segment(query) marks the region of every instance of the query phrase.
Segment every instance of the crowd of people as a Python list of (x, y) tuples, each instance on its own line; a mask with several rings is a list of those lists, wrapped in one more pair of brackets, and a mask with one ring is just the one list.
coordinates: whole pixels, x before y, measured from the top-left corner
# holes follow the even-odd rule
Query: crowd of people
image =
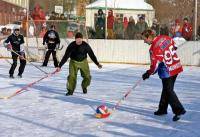
[(3, 27), (0, 32), (0, 36), (6, 36), (11, 34), (12, 30), (9, 28)]
[[(146, 31), (149, 27), (153, 30), (156, 35), (158, 35), (162, 34), (167, 35), (173, 38), (176, 37), (182, 37), (187, 40), (192, 40), (193, 38), (193, 30), (192, 25), (187, 17), (185, 17), (182, 21), (179, 19), (177, 19), (170, 24), (160, 24), (157, 19), (153, 20), (152, 26), (149, 26), (145, 19), (145, 15), (142, 15), (138, 16), (138, 20), (137, 21), (132, 17), (134, 16), (127, 17), (123, 17), (115, 16), (112, 10), (108, 10), (107, 23), (107, 38), (110, 39), (142, 39), (141, 34), (145, 29)], [(99, 9), (97, 15), (95, 22), (95, 34), (96, 32), (95, 38), (105, 38), (105, 18), (106, 18), (104, 13), (102, 9)]]
[[(48, 30), (52, 24), (54, 24), (58, 30), (66, 30), (67, 26), (67, 18), (63, 15), (65, 14), (59, 14), (53, 11), (50, 13), (48, 13), (44, 12), (44, 11), (39, 4), (36, 4), (33, 9), (33, 10), (30, 11), (29, 18), (29, 22), (27, 22), (27, 18), (26, 15), (22, 21), (22, 31), (25, 36), (27, 30), (28, 32), (29, 37), (36, 36), (42, 38), (44, 35)], [(62, 37), (66, 37), (66, 31), (59, 31), (59, 33), (61, 36)], [(66, 21), (61, 21), (61, 20), (65, 20)], [(59, 22), (57, 21), (58, 19), (59, 21)], [(27, 29), (28, 27), (28, 31)]]
[[(112, 39), (130, 39), (134, 40), (134, 39), (138, 40), (142, 39), (141, 33), (149, 28), (153, 30), (156, 35), (164, 34), (169, 36), (173, 38), (176, 37), (181, 37), (187, 40), (194, 40), (194, 31), (190, 19), (186, 17), (183, 19), (177, 19), (171, 22), (172, 23), (161, 24), (157, 19), (153, 19), (151, 26), (147, 22), (144, 14), (140, 14), (136, 20), (133, 16), (126, 16), (122, 14), (118, 14), (113, 12), (113, 10), (109, 10), (107, 16), (100, 8), (95, 16), (94, 27), (95, 28), (87, 27), (88, 35), (89, 38), (98, 39), (105, 39), (103, 38)], [(70, 38), (74, 37), (76, 32), (74, 31), (75, 29), (70, 30), (70, 25), (69, 20), (64, 14), (60, 14), (53, 11), (50, 13), (45, 13), (39, 4), (36, 4), (33, 9), (30, 13), (29, 18), (29, 24), (27, 21), (27, 17), (24, 17), (22, 24), (22, 32), (25, 37), (28, 31), (29, 37), (36, 36), (42, 38), (52, 24), (55, 25), (61, 38), (67, 37)], [(8, 28), (2, 28), (0, 35), (9, 35), (12, 30)], [(81, 26), (79, 21), (76, 26), (78, 32), (86, 33), (79, 28)], [(200, 25), (197, 30), (197, 39), (200, 39)], [(82, 29), (86, 31), (85, 27)], [(107, 18), (107, 24), (105, 23)], [(106, 25), (108, 27), (105, 29)], [(76, 22), (78, 21), (73, 21)], [(28, 24), (28, 28), (27, 25)]]

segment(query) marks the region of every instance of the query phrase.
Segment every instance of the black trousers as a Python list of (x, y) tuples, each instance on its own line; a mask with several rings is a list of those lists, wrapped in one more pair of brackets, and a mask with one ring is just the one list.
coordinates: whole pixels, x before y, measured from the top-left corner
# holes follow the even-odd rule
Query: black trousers
[[(9, 72), (10, 75), (13, 75), (16, 67), (17, 65), (17, 61), (18, 55), (12, 52), (11, 51), (13, 62), (13, 64), (12, 64), (10, 69)], [(26, 60), (19, 58), (20, 62), (20, 65), (18, 75), (22, 75), (22, 74), (24, 71), (26, 64)], [(17, 52), (17, 53), (25, 58), (26, 58), (24, 53), (22, 54), (21, 52)]]
[(52, 54), (53, 59), (54, 63), (54, 66), (57, 67), (58, 67), (58, 63), (56, 55), (56, 51), (52, 49), (48, 49), (47, 53), (46, 51), (45, 59), (43, 63), (43, 66), (47, 66), (49, 59), (50, 55)]
[(159, 111), (165, 112), (163, 111), (167, 112), (168, 104), (170, 105), (174, 114), (180, 114), (184, 109), (175, 92), (174, 91), (174, 86), (177, 76), (176, 74), (175, 76), (173, 76), (168, 78), (164, 78), (162, 79), (162, 83), (163, 87), (160, 101), (159, 106)]

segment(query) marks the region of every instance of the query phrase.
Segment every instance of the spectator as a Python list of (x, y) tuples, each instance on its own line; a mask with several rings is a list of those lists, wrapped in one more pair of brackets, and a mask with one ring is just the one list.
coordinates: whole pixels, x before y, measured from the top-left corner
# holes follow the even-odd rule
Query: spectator
[(124, 17), (123, 22), (124, 29), (126, 29), (128, 25), (128, 21), (127, 17)]
[(157, 37), (160, 33), (160, 26), (156, 18), (155, 20), (154, 18), (152, 26), (151, 27), (151, 28), (154, 32), (156, 35)]
[(128, 18), (130, 19), (129, 20), (128, 25), (126, 30), (127, 38), (125, 37), (127, 39), (135, 39), (136, 29), (135, 21), (132, 16)]
[(45, 14), (43, 10), (41, 8), (39, 4), (36, 4), (32, 13), (32, 15), (31, 15), (34, 21), (36, 28), (36, 30), (41, 30), (42, 25), (45, 21)]
[(67, 25), (68, 25), (65, 17), (64, 14), (61, 14), (60, 16), (60, 20), (61, 20), (59, 24), (58, 22), (58, 28), (60, 37), (62, 38), (66, 38), (67, 30)]
[(105, 17), (103, 12), (101, 8), (100, 10), (99, 8), (97, 18), (95, 26), (96, 34), (96, 38), (100, 39), (105, 38)]
[(118, 39), (122, 39), (123, 37), (123, 31), (124, 29), (123, 24), (120, 18), (117, 18), (114, 24), (114, 28), (115, 38)]
[(6, 29), (7, 31), (6, 27), (5, 27), (1, 29), (0, 36), (0, 43), (1, 41), (2, 40), (4, 39), (8, 36), (7, 33)]
[(177, 19), (176, 18), (175, 23), (172, 27), (171, 29), (171, 33), (173, 38), (176, 37), (182, 37), (182, 27), (180, 23), (180, 21), (181, 20)]
[(60, 18), (59, 13), (55, 13), (55, 20), (60, 20)]
[(107, 29), (108, 37), (106, 38), (111, 39), (115, 38), (114, 37), (113, 26), (114, 28), (114, 20), (115, 20), (113, 15), (113, 11), (111, 10), (109, 10), (107, 20)]
[[(87, 27), (88, 34), (88, 38), (91, 39), (95, 39), (96, 38), (96, 34), (95, 30), (91, 27)], [(113, 33), (113, 35), (114, 35), (114, 34)]]
[(7, 31), (6, 27), (3, 27), (1, 30), (0, 36), (1, 35), (2, 36), (6, 35)]
[(47, 12), (45, 16), (45, 20), (49, 20), (50, 18), (50, 16), (48, 12)]
[(137, 29), (136, 39), (142, 39), (142, 37), (141, 33), (145, 30), (147, 30), (148, 26), (145, 20), (145, 17), (144, 16), (140, 16), (139, 19), (139, 20), (136, 24), (136, 31)]
[(127, 37), (126, 30), (128, 26), (128, 21), (127, 17), (124, 17), (123, 22), (124, 33), (123, 36), (124, 34), (123, 38)]
[(169, 36), (169, 30), (167, 25), (165, 24), (164, 24), (160, 26), (160, 35), (165, 35)]
[(193, 30), (192, 29), (192, 25), (188, 22), (188, 18), (184, 18), (183, 22), (184, 20), (183, 24), (182, 33), (182, 35), (184, 39), (188, 41), (192, 39), (192, 34)]
[(65, 14), (61, 14), (60, 16), (60, 20), (66, 20), (66, 19), (64, 15)]
[(53, 11), (52, 10), (49, 20), (56, 20), (56, 13)]
[(10, 36), (8, 35), (11, 35), (12, 31), (10, 28), (8, 28), (6, 34), (6, 35)]

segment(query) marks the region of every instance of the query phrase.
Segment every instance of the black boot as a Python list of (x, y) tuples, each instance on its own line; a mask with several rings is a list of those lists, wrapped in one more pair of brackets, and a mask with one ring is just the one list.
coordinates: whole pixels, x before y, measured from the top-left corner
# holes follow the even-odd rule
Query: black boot
[(67, 88), (68, 92), (67, 91), (66, 96), (68, 96), (73, 95), (73, 91), (72, 91), (68, 89)]
[(181, 114), (175, 114), (173, 118), (173, 121), (178, 121), (181, 117), (182, 114), (183, 116), (186, 112), (187, 111), (183, 110), (179, 113)]
[(158, 110), (154, 112), (154, 116), (155, 115), (159, 116), (167, 114), (167, 111), (164, 111)]
[(87, 88), (83, 88), (83, 93), (86, 94), (87, 94)]
[(9, 78), (14, 79), (14, 78), (13, 74), (10, 74)]
[(18, 78), (22, 78), (22, 74), (18, 74)]

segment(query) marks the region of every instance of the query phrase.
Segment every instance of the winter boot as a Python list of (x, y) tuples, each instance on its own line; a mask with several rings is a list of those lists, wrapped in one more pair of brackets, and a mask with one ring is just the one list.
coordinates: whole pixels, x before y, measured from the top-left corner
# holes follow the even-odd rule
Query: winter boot
[(14, 79), (14, 78), (13, 74), (10, 74), (9, 78)]
[(162, 111), (158, 110), (154, 112), (154, 115), (161, 116), (167, 114), (167, 111)]
[(87, 88), (83, 88), (83, 93), (86, 94), (87, 94)]
[(173, 121), (178, 121), (181, 117), (181, 115), (183, 115), (187, 112), (184, 110), (182, 110), (180, 114), (175, 114), (173, 118)]
[(68, 96), (73, 95), (73, 91), (72, 91), (68, 89), (67, 88), (68, 92), (67, 91), (66, 96)]
[(18, 78), (22, 78), (22, 74), (18, 74)]

